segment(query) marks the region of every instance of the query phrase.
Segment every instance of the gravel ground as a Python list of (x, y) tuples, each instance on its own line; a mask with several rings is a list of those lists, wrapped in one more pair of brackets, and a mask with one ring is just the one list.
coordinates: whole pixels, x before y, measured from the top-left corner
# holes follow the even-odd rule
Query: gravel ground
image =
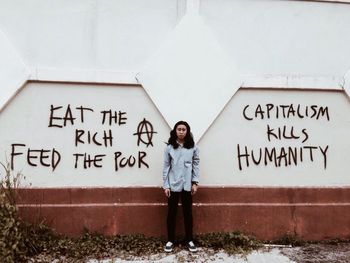
[(208, 249), (199, 249), (198, 253), (191, 253), (186, 250), (182, 250), (167, 254), (163, 253), (151, 256), (147, 258), (131, 258), (127, 259), (119, 258), (100, 260), (91, 260), (87, 263), (103, 263), (126, 262), (144, 262), (142, 263), (151, 262), (162, 262), (166, 263), (175, 262), (193, 262), (197, 263), (202, 262), (225, 262), (248, 263), (252, 262), (281, 263), (286, 263), (293, 262), (285, 256), (280, 253), (278, 249), (268, 249), (258, 250), (246, 255), (229, 255), (223, 251), (215, 251)]
[(223, 251), (215, 251), (205, 248), (199, 248), (198, 253), (191, 253), (182, 248), (177, 248), (171, 253), (160, 253), (148, 256), (136, 257), (131, 255), (126, 252), (116, 258), (99, 260), (94, 259), (86, 260), (70, 260), (63, 257), (52, 261), (39, 256), (28, 262), (50, 262), (54, 263), (67, 262), (107, 263), (124, 262), (141, 262), (145, 263), (150, 262), (221, 262), (248, 263), (290, 263), (294, 262), (299, 263), (346, 263), (350, 262), (350, 243), (340, 243), (338, 244), (308, 244), (300, 247), (276, 246), (264, 247), (245, 255), (229, 255)]
[[(267, 247), (256, 250), (247, 255), (231, 256), (222, 251), (215, 252), (208, 249), (201, 249), (195, 254), (184, 250), (178, 251), (173, 254), (163, 254), (153, 255), (153, 258), (137, 258), (126, 260), (120, 259), (114, 259), (115, 262), (224, 262), (247, 263), (258, 263), (262, 262), (271, 263), (290, 263), (294, 262), (301, 263), (331, 263), (335, 262), (340, 263), (350, 263), (350, 243), (341, 243), (339, 244), (310, 244), (299, 247)], [(108, 263), (113, 262), (113, 260), (105, 260), (100, 263)], [(93, 261), (93, 260), (88, 263), (97, 263), (98, 261)]]

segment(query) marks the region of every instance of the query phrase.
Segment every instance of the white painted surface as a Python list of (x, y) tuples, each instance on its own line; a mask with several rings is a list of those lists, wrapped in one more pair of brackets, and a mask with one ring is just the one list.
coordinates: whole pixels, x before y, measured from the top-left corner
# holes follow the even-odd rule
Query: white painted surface
[(146, 66), (136, 77), (141, 83), (167, 121), (170, 126), (180, 120), (186, 120), (192, 124), (194, 137), (197, 142), (200, 139), (229, 100), (241, 85), (240, 75), (232, 61), (228, 60), (227, 56), (215, 39), (212, 32), (205, 24), (202, 19), (194, 10), (185, 16), (166, 40), (155, 55), (150, 60)]
[(300, 1), (243, 0), (201, 0), (200, 14), (208, 25), (212, 28), (219, 42), (239, 67), (241, 74), (266, 75), (337, 76), (342, 77), (350, 67), (350, 49), (348, 44), (350, 40), (349, 28), (350, 20), (350, 5)]
[[(199, 13), (214, 34), (212, 42), (218, 41), (224, 52), (242, 74), (243, 87), (264, 87), (340, 89), (343, 85), (341, 80), (350, 67), (350, 52), (348, 45), (350, 36), (347, 25), (350, 21), (350, 5), (319, 1), (223, 0), (214, 1), (210, 0), (195, 1), (175, 0), (154, 0), (145, 2), (140, 0), (128, 1), (93, 0), (85, 1), (5, 0), (0, 2), (0, 30), (4, 32), (12, 47), (31, 70), (30, 79), (35, 80), (111, 83), (136, 83), (134, 74), (145, 66), (149, 58), (153, 56), (184, 15), (187, 7), (189, 13)], [(1, 108), (29, 76), (18, 71), (18, 63), (2, 59), (6, 67), (0, 70), (2, 76), (7, 76), (5, 80), (0, 78)], [(13, 58), (5, 40), (1, 45), (1, 54)], [(213, 71), (208, 69), (200, 75), (212, 75)], [(181, 63), (176, 68), (181, 75)], [(221, 67), (212, 61), (215, 69)], [(190, 83), (191, 76), (183, 80)], [(173, 122), (164, 114), (168, 122)], [(16, 69), (10, 69), (16, 64)]]
[(292, 89), (301, 89), (310, 90), (314, 89), (331, 90), (344, 90), (344, 77), (326, 76), (316, 76), (318, 77), (310, 76), (281, 75), (280, 76), (274, 75), (259, 76), (247, 75), (242, 75), (242, 87), (251, 88), (251, 87), (258, 88), (268, 88), (275, 89), (273, 88)]
[[(57, 84), (29, 84), (0, 114), (0, 161), (4, 159), (11, 143), (23, 142), (32, 147), (59, 147), (63, 152), (61, 164), (52, 174), (48, 168), (30, 167), (19, 159), (17, 164), (34, 186), (101, 186), (160, 185), (159, 174), (163, 149), (161, 141), (167, 140), (169, 129), (178, 119), (186, 119), (193, 125), (196, 141), (204, 134), (199, 143), (202, 154), (202, 183), (211, 185), (350, 185), (346, 173), (349, 169), (349, 101), (344, 93), (334, 92), (306, 91), (311, 89), (345, 90), (349, 96), (350, 42), (350, 5), (311, 1), (255, 0), (195, 0), (188, 3), (189, 12), (185, 17), (186, 0), (117, 1), (105, 0), (50, 1), (42, 0), (5, 0), (0, 2), (0, 109), (4, 106), (27, 79), (36, 80), (136, 84), (135, 74), (141, 71), (140, 79), (148, 94), (140, 87), (125, 86), (121, 87)], [(157, 146), (147, 149), (153, 162), (149, 169), (121, 169), (116, 175), (113, 171), (111, 155), (114, 149), (107, 149), (109, 158), (102, 169), (73, 169), (74, 163), (71, 155), (77, 150), (72, 143), (73, 127), (56, 130), (46, 128), (50, 103), (75, 104), (85, 105), (85, 101), (100, 110), (104, 107), (124, 106), (129, 113), (139, 117), (148, 114), (156, 128)], [(311, 120), (271, 120), (272, 125), (292, 124), (299, 130), (305, 127), (310, 133), (309, 143), (329, 146), (327, 169), (323, 168), (320, 156), (313, 162), (304, 161), (297, 166), (279, 167), (254, 165), (240, 171), (237, 167), (237, 142), (247, 147), (272, 146), (266, 139), (266, 122), (257, 120), (250, 123), (242, 118), (242, 107), (247, 104), (280, 103), (310, 105), (329, 105), (332, 120), (326, 122)], [(138, 148), (130, 142), (139, 120), (133, 119), (130, 126), (115, 131), (122, 139), (116, 142), (126, 153), (133, 153)], [(227, 105), (217, 119), (215, 118), (238, 87), (238, 78), (243, 87), (301, 88), (305, 91), (255, 90), (239, 91)], [(301, 146), (298, 140), (280, 140), (275, 146)], [(78, 150), (99, 153), (100, 148), (80, 146)], [(104, 129), (90, 122), (85, 128)], [(174, 93), (177, 104), (165, 99)], [(149, 67), (148, 61), (153, 58), (154, 68)], [(198, 19), (188, 22), (190, 14)], [(166, 43), (171, 38), (176, 43)], [(178, 35), (177, 30), (185, 25)]]
[[(16, 147), (14, 152), (25, 153), (14, 157), (15, 171), (22, 171), (26, 178), (25, 185), (31, 183), (34, 187), (109, 186), (161, 186), (163, 150), (169, 135), (169, 129), (165, 121), (145, 92), (141, 87), (109, 86), (37, 83), (31, 83), (26, 86), (16, 98), (0, 115), (0, 159), (3, 163), (6, 158), (11, 161), (11, 144), (24, 143), (26, 147)], [(349, 186), (350, 143), (348, 136), (350, 129), (350, 106), (347, 98), (344, 92), (310, 91), (258, 90), (243, 89), (238, 91), (199, 142), (201, 162), (201, 185), (219, 186), (240, 185), (271, 186)], [(243, 150), (244, 146), (256, 151), (261, 147), (276, 148), (287, 147), (320, 146), (324, 148), (328, 145), (326, 170), (324, 166), (324, 159), (318, 150), (313, 153), (314, 161), (310, 160), (308, 152), (304, 152), (303, 162), (285, 167), (276, 167), (273, 163), (254, 165), (251, 160), (248, 168), (242, 160), (242, 170), (238, 170), (237, 143)], [(293, 116), (289, 118), (274, 118), (271, 111), (270, 119), (255, 118), (252, 122), (243, 118), (242, 111), (246, 105), (250, 105), (247, 111), (249, 117), (254, 115), (253, 109), (259, 104), (264, 105), (268, 103), (279, 105), (299, 105), (303, 107), (313, 105), (328, 107), (329, 121), (323, 115), (318, 119)], [(34, 149), (55, 149), (61, 153), (61, 161), (54, 171), (49, 167), (34, 167), (27, 164), (25, 151), (27, 147)], [(82, 144), (74, 145), (75, 129), (81, 129), (100, 132), (111, 129), (113, 134), (113, 147)], [(49, 128), (50, 104), (57, 106), (71, 105), (73, 117), (77, 118), (72, 126), (69, 121), (64, 128)], [(150, 168), (144, 165), (120, 168), (115, 172), (114, 154), (120, 150), (124, 156), (134, 155), (141, 151), (146, 152), (145, 160)], [(141, 144), (137, 146), (137, 136), (133, 135), (143, 118), (149, 120), (157, 133), (152, 136), (153, 147)], [(295, 135), (301, 135), (301, 139), (285, 139), (268, 141), (266, 131), (267, 124), (276, 129), (282, 125), (293, 126)], [(84, 169), (80, 159), (76, 169), (74, 153), (106, 154), (102, 162), (103, 168)], [(102, 125), (102, 117), (100, 111), (109, 109), (126, 112), (126, 125)], [(80, 114), (74, 108), (81, 106), (93, 108), (95, 112), (85, 112), (84, 124), (80, 122)], [(65, 113), (64, 109), (55, 110), (53, 116), (60, 117)], [(303, 143), (302, 129), (306, 129), (309, 138)], [(60, 124), (61, 120), (53, 119), (53, 123)], [(38, 159), (32, 157), (31, 161), (38, 164)], [(143, 139), (147, 142), (147, 137), (143, 135)]]
[(27, 79), (29, 75), (29, 71), (8, 40), (0, 29), (0, 90), (0, 112), (5, 104), (9, 101), (20, 87), (24, 84)]
[(133, 71), (143, 65), (144, 61), (158, 48), (159, 43), (164, 37), (176, 24), (183, 14), (184, 10), (184, 1), (168, 0), (151, 0), (146, 2), (141, 0), (125, 1), (104, 0), (100, 1), (92, 0), (84, 1), (54, 0), (50, 1), (44, 0), (6, 0), (0, 2), (0, 27), (12, 42), (29, 67), (48, 67), (66, 69), (91, 69), (125, 71)]
[(350, 70), (348, 71), (347, 72), (344, 77), (344, 82), (343, 87), (349, 98), (350, 101)]
[(31, 75), (28, 79), (35, 81), (40, 81), (63, 82), (76, 82), (99, 83), (122, 84), (130, 84), (132, 85), (139, 84), (136, 78), (136, 72), (123, 72), (103, 70), (92, 70), (72, 69), (48, 68), (31, 68)]
[[(172, 31), (185, 13), (186, 0), (153, 0), (145, 2), (140, 0), (129, 1), (91, 0), (87, 1), (8, 0), (0, 2), (0, 28), (11, 41), (27, 65), (31, 67), (48, 67), (66, 69), (83, 69), (129, 71), (137, 71), (158, 48), (167, 35)], [(261, 76), (267, 74), (278, 75), (343, 76), (350, 67), (349, 57), (350, 51), (347, 44), (350, 39), (348, 25), (350, 21), (350, 5), (342, 4), (323, 3), (314, 1), (254, 0), (200, 0), (200, 14), (209, 25), (232, 60), (241, 67), (243, 73)]]
[[(224, 110), (199, 143), (201, 150), (201, 164), (202, 176), (201, 180), (203, 184), (218, 185), (242, 185), (287, 186), (329, 186), (350, 185), (350, 156), (348, 152), (350, 148), (349, 134), (350, 130), (350, 104), (344, 92), (309, 91), (259, 90), (242, 90), (238, 91)], [(310, 154), (308, 150), (303, 152), (303, 161), (298, 160), (297, 165), (293, 163), (285, 168), (283, 158), (281, 167), (277, 167), (269, 161), (265, 167), (263, 156), (260, 165), (255, 165), (250, 157), (248, 168), (244, 158), (242, 158), (242, 170), (239, 169), (237, 144), (239, 144), (242, 153), (246, 145), (250, 154), (253, 149), (257, 161), (258, 159), (259, 149), (267, 147), (269, 150), (275, 147), (278, 152), (283, 147), (321, 146), (324, 150), (328, 144), (327, 157), (327, 167), (324, 169), (324, 159), (319, 149), (313, 152), (313, 161), (310, 160)], [(314, 118), (291, 116), (287, 118), (281, 118), (281, 110), (278, 118), (274, 117), (276, 113), (272, 109), (270, 119), (266, 119), (266, 106), (269, 103), (276, 105), (294, 105), (295, 110), (299, 103), (305, 114), (305, 106), (309, 106), (309, 116), (311, 116), (310, 105), (328, 107), (330, 120), (320, 116), (318, 120)], [(293, 126), (294, 134), (300, 139), (275, 139), (272, 135), (268, 141), (267, 130), (267, 125), (274, 129), (274, 134), (279, 127), (287, 126), (286, 136), (290, 136), (290, 130)], [(243, 110), (246, 105), (251, 105), (247, 110), (248, 117), (254, 116), (255, 108), (260, 104), (265, 111), (264, 119), (256, 118), (250, 122), (243, 117)], [(303, 143), (305, 136), (302, 132), (303, 128), (308, 135), (308, 139)]]
[[(26, 178), (24, 185), (31, 184), (38, 187), (91, 186), (160, 185), (162, 180), (160, 171), (165, 145), (169, 132), (167, 125), (142, 88), (138, 87), (104, 86), (44, 84), (37, 84), (33, 83), (26, 86), (16, 98), (0, 115), (0, 161), (11, 160), (11, 144), (26, 144), (26, 147), (16, 147), (15, 151), (25, 153), (14, 158), (15, 171), (22, 171)], [(61, 161), (53, 172), (51, 167), (44, 167), (39, 165), (35, 167), (28, 165), (25, 151), (27, 147), (35, 150), (44, 149), (50, 150), (54, 148), (61, 154)], [(113, 134), (112, 147), (99, 146), (92, 144), (87, 144), (85, 134), (81, 138), (86, 144), (79, 143), (76, 148), (75, 143), (75, 129), (82, 129), (86, 131), (99, 132), (96, 138), (101, 141), (100, 132), (111, 129)], [(149, 170), (144, 164), (139, 169), (137, 161), (134, 167), (120, 168), (115, 172), (114, 153), (119, 151), (124, 154), (120, 157), (138, 156), (139, 150), (147, 153), (143, 160), (149, 165)], [(137, 136), (133, 135), (137, 130), (139, 124), (144, 118), (149, 120), (157, 133), (153, 135), (153, 143), (154, 147), (141, 144), (137, 146)], [(70, 121), (64, 128), (49, 127), (50, 108), (51, 104), (55, 106), (66, 106), (54, 111), (54, 117), (62, 117), (65, 113), (65, 107), (70, 104), (75, 121), (73, 126)], [(80, 160), (76, 170), (74, 153), (106, 154), (101, 163), (103, 168), (96, 168), (84, 169)], [(107, 123), (102, 126), (102, 115), (100, 111), (109, 110), (127, 112), (122, 116), (127, 117), (126, 124), (109, 126)], [(83, 124), (80, 120), (80, 112), (74, 109), (81, 106), (93, 108), (94, 112), (86, 111)], [(54, 119), (53, 124), (61, 125), (63, 121)], [(33, 157), (32, 162), (38, 164), (38, 159)], [(141, 137), (147, 142), (146, 134)], [(49, 159), (45, 159), (44, 163), (50, 163)]]
[[(27, 65), (34, 70), (33, 75), (39, 72), (43, 79), (56, 81), (57, 77), (74, 81), (90, 81), (90, 71), (134, 72), (144, 66), (148, 58), (154, 54), (166, 37), (175, 27), (185, 12), (186, 0), (148, 1), (146, 4), (139, 0), (129, 1), (96, 1), (92, 0), (88, 1), (5, 0), (0, 2), (0, 28), (10, 40)], [(244, 75), (263, 76), (306, 76), (315, 77), (326, 76), (340, 78), (350, 68), (348, 43), (349, 39), (348, 29), (350, 5), (312, 1), (285, 1), (255, 0), (215, 1), (203, 0), (199, 2), (201, 15), (206, 21), (232, 60), (241, 68)], [(56, 76), (46, 72), (45, 68), (58, 69), (61, 73)], [(109, 82), (111, 78), (107, 75), (96, 81)], [(80, 70), (86, 70), (85, 76), (81, 76)]]

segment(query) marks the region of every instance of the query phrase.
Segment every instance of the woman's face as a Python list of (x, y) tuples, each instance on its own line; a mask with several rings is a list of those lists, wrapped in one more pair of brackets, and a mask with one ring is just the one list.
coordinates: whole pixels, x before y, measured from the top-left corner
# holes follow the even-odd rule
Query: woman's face
[(176, 129), (176, 133), (178, 140), (184, 140), (185, 137), (187, 133), (187, 129), (185, 125), (181, 124), (179, 125), (178, 125)]

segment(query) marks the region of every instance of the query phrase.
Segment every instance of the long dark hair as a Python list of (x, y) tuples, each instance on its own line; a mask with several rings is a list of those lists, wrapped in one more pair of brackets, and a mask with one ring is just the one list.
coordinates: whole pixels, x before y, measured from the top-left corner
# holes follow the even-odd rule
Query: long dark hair
[(189, 125), (186, 121), (178, 121), (174, 126), (173, 130), (170, 131), (170, 137), (168, 141), (168, 144), (172, 145), (174, 149), (177, 149), (179, 146), (178, 142), (177, 144), (177, 139), (176, 130), (179, 125), (185, 125), (187, 129), (187, 133), (184, 139), (184, 148), (185, 148), (189, 149), (194, 147), (195, 143), (194, 144), (193, 136), (191, 132), (191, 129)]

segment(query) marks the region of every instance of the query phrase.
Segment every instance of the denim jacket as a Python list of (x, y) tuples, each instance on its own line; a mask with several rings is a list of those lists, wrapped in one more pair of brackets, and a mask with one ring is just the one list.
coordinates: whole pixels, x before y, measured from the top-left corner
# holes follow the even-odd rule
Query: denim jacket
[(199, 150), (197, 145), (190, 149), (185, 148), (181, 145), (175, 150), (172, 145), (168, 144), (164, 152), (163, 173), (163, 189), (170, 188), (174, 192), (180, 192), (183, 190), (187, 191), (191, 191), (192, 183), (193, 182), (199, 183)]

